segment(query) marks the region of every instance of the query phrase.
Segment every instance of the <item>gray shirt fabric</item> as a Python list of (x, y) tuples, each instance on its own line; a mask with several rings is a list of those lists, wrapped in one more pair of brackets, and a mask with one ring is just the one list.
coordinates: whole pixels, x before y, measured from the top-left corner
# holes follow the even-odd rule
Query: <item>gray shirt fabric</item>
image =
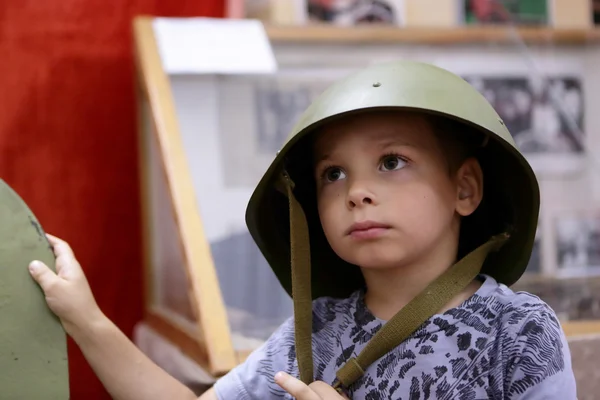
[[(482, 275), (483, 284), (477, 292), (461, 305), (429, 319), (403, 343), (378, 360), (365, 371), (365, 375), (350, 388), (348, 394), (350, 398), (370, 400), (385, 399), (404, 400), (447, 399), (576, 399), (576, 387), (571, 365), (571, 356), (564, 334), (553, 310), (536, 296), (522, 292), (515, 292), (488, 276)], [(335, 383), (335, 372), (350, 358), (356, 356), (385, 322), (374, 317), (364, 304), (364, 292), (358, 291), (346, 299), (321, 298), (313, 301), (313, 358), (315, 379), (331, 384)], [(274, 374), (281, 370), (298, 377), (297, 361), (295, 355), (293, 319), (290, 318), (258, 349), (243, 363), (215, 383), (215, 390), (220, 400), (241, 399), (292, 399), (273, 380)]]

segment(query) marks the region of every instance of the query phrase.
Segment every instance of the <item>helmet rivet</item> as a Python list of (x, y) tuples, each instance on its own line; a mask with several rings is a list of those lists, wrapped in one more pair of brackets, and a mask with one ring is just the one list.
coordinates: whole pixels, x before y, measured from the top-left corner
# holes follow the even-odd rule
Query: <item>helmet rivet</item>
[(499, 119), (499, 121), (501, 125), (505, 125), (504, 121), (501, 119)]
[(375, 82), (377, 83), (373, 83), (373, 87), (380, 87), (381, 85), (381, 83), (379, 82)]

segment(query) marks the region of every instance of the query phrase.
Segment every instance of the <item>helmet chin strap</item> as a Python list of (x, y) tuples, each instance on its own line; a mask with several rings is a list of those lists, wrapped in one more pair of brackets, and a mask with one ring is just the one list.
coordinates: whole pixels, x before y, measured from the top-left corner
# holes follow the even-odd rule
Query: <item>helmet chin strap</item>
[[(477, 277), (486, 258), (490, 252), (499, 250), (509, 237), (507, 232), (493, 237), (460, 260), (430, 284), (386, 323), (369, 342), (356, 358), (352, 358), (336, 372), (337, 380), (333, 386), (340, 392), (349, 387), (361, 377), (370, 365), (400, 344), (432, 316), (438, 312), (453, 298), (462, 291)], [(283, 172), (278, 183), (279, 189), (288, 196), (289, 206), (292, 284), (292, 293), (294, 309), (295, 335), (295, 347), (301, 381), (309, 385), (313, 380), (312, 337), (312, 315), (311, 270), (309, 233), (306, 218), (301, 206), (293, 194), (294, 184), (288, 174)]]
[(292, 293), (294, 312), (294, 317), (296, 356), (300, 373), (300, 380), (309, 385), (313, 380), (312, 337), (312, 304), (310, 247), (308, 226), (304, 212), (293, 193), (294, 184), (288, 174), (284, 173), (282, 177), (282, 183), (289, 201), (290, 227), (290, 237), (292, 288)]

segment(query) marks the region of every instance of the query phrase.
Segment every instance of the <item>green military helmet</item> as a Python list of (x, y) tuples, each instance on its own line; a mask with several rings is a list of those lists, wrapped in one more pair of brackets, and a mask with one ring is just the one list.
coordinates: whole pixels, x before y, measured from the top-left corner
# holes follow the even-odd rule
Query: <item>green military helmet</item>
[(295, 347), (300, 378), (306, 385), (313, 381), (312, 340), (312, 300), (321, 296), (345, 297), (364, 286), (364, 280), (359, 268), (344, 261), (333, 252), (323, 232), (317, 210), (312, 151), (312, 140), (324, 124), (358, 113), (380, 110), (390, 111), (397, 110), (425, 113), (453, 128), (438, 134), (463, 135), (464, 139), (473, 144), (484, 174), (484, 193), (482, 202), (474, 213), (462, 219), (457, 262), (421, 292), (383, 326), (356, 357), (349, 360), (337, 371), (335, 389), (342, 390), (353, 384), (371, 364), (399, 344), (464, 288), (481, 272), (489, 274), (499, 282), (510, 285), (517, 281), (527, 267), (534, 241), (539, 211), (539, 187), (531, 167), (519, 151), (500, 117), (482, 95), (461, 78), (436, 66), (410, 61), (399, 61), (372, 66), (349, 76), (325, 90), (301, 116), (287, 141), (258, 184), (248, 204), (246, 219), (249, 231), (284, 288), (293, 297), (294, 313)]
[(305, 215), (310, 240), (311, 290), (312, 299), (323, 296), (346, 296), (364, 285), (359, 269), (336, 256), (323, 234), (316, 209), (310, 144), (308, 138), (323, 124), (348, 115), (373, 110), (412, 110), (450, 118), (461, 123), (471, 131), (480, 135), (481, 145), (477, 152), (484, 174), (484, 198), (478, 210), (463, 222), (461, 242), (471, 243), (463, 254), (489, 239), (492, 235), (508, 232), (511, 238), (498, 252), (488, 256), (481, 270), (507, 286), (515, 283), (525, 271), (531, 255), (539, 213), (539, 188), (534, 172), (517, 148), (510, 133), (497, 113), (484, 97), (464, 79), (444, 69), (425, 63), (410, 61), (395, 61), (371, 66), (353, 74), (332, 85), (319, 96), (302, 115), (292, 131), (287, 141), (258, 184), (247, 206), (246, 220), (250, 233), (286, 291), (292, 296), (292, 284), (290, 232), (290, 204), (281, 183), (281, 174), (289, 174), (294, 186), (294, 194)]

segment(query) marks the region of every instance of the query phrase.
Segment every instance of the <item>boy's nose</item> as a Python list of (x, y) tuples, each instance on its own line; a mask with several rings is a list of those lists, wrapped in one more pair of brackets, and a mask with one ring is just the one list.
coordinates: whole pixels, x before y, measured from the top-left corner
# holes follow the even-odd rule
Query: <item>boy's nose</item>
[(374, 204), (374, 197), (372, 193), (371, 193), (363, 186), (354, 185), (354, 186), (350, 188), (348, 195), (347, 202), (350, 209), (361, 206)]
[(349, 207), (352, 208), (353, 208), (360, 204), (372, 204), (372, 200), (368, 197), (365, 197), (360, 201), (349, 200)]

